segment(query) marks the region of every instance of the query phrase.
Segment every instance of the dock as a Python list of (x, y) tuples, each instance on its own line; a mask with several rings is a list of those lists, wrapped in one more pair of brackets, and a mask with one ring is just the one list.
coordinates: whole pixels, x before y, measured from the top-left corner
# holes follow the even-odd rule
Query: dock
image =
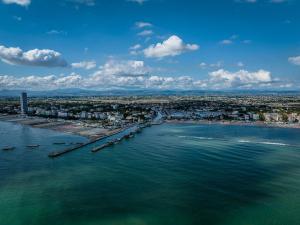
[(129, 128), (125, 128), (125, 129), (120, 130), (111, 134), (98, 138), (92, 140), (86, 143), (77, 143), (74, 147), (70, 147), (62, 150), (52, 152), (48, 154), (48, 157), (53, 158), (55, 158), (61, 156), (65, 154), (81, 148), (92, 144), (96, 142), (111, 136), (115, 135), (124, 131)]
[[(132, 127), (133, 126), (130, 126), (112, 133), (108, 135), (98, 138), (92, 140), (86, 143), (76, 143), (76, 145), (72, 147), (67, 148), (62, 150), (56, 151), (49, 153), (48, 157), (53, 158), (61, 156), (65, 154), (81, 148), (92, 144), (101, 140), (115, 135), (125, 131), (126, 130)], [(117, 144), (124, 139), (128, 139), (133, 137), (136, 133), (140, 133), (144, 127), (145, 128), (149, 126), (148, 124), (144, 126), (139, 126), (133, 131), (132, 131), (128, 134), (123, 135), (121, 138), (118, 138), (112, 141), (110, 141), (98, 147), (93, 148), (91, 151), (92, 152), (97, 152), (104, 148), (108, 147), (114, 144)]]

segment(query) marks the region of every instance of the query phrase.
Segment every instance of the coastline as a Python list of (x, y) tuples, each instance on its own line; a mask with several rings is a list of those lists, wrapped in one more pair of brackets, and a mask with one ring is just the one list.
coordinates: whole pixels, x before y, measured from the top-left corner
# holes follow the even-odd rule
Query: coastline
[(84, 137), (91, 141), (96, 139), (100, 139), (114, 134), (123, 130), (125, 128), (107, 129), (88, 125), (79, 121), (68, 121), (60, 119), (53, 119), (33, 117), (23, 117), (19, 115), (3, 115), (3, 113), (0, 117), (0, 121), (4, 122), (13, 123), (19, 124), (25, 126), (29, 126), (33, 128), (37, 128), (51, 130), (67, 134), (75, 135), (79, 136)]
[(285, 123), (278, 123), (272, 122), (268, 123), (260, 121), (251, 122), (239, 121), (218, 121), (198, 120), (199, 121), (192, 120), (166, 120), (163, 122), (170, 124), (190, 124), (209, 125), (213, 125), (238, 126), (255, 126), (262, 127), (279, 128), (283, 128), (300, 129), (300, 123), (287, 124)]

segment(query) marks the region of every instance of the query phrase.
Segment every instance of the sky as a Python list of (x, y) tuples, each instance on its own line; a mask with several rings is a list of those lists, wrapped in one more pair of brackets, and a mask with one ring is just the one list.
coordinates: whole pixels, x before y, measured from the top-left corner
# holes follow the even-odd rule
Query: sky
[(300, 0), (122, 0), (0, 0), (0, 89), (45, 90), (72, 88), (79, 88), (93, 90), (121, 89), (198, 90), (250, 90), (300, 90)]

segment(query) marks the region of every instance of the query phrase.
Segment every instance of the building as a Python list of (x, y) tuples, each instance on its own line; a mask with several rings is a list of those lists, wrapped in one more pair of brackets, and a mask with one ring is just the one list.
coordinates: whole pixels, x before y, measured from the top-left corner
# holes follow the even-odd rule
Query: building
[(28, 107), (27, 98), (27, 94), (26, 92), (22, 92), (20, 97), (21, 113), (23, 114), (27, 114), (28, 112)]

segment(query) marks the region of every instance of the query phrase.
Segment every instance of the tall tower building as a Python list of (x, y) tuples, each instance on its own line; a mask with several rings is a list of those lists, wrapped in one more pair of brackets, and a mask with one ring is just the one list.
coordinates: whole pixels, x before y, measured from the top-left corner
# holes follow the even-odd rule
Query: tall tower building
[(26, 92), (22, 92), (20, 97), (21, 113), (23, 114), (27, 114), (28, 112), (27, 96), (27, 93)]

